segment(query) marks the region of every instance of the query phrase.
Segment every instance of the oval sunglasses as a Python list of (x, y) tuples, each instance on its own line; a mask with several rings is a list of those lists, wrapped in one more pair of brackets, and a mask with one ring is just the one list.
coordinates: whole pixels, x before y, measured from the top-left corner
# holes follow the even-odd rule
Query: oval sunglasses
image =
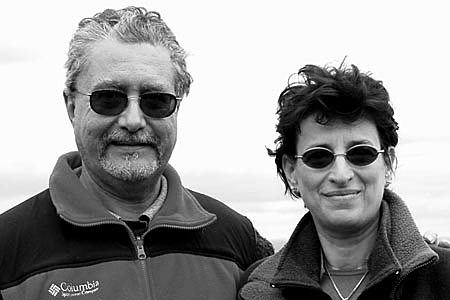
[(344, 156), (348, 162), (356, 166), (366, 166), (374, 162), (377, 158), (379, 153), (384, 153), (384, 150), (379, 150), (374, 147), (370, 145), (355, 145), (347, 150), (345, 153), (335, 153), (328, 148), (320, 147), (314, 147), (307, 150), (301, 155), (295, 155), (293, 158), (300, 159), (309, 167), (316, 169), (321, 169), (326, 167), (333, 163), (337, 156)]
[[(90, 94), (85, 93), (75, 90), (78, 93), (90, 97), (90, 105), (93, 111), (101, 115), (110, 116), (118, 115), (126, 109), (130, 97), (126, 93), (114, 90), (99, 90), (95, 91)], [(143, 113), (148, 116), (154, 118), (165, 118), (173, 114), (176, 109), (178, 102), (182, 100), (181, 98), (169, 93), (161, 92), (146, 92), (138, 95), (139, 105)]]

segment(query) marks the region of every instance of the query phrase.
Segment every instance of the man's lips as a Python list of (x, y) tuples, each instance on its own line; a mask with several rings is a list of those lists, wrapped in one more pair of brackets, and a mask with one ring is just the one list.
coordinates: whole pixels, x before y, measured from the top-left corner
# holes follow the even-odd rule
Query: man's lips
[(116, 149), (127, 152), (148, 149), (157, 149), (157, 146), (152, 143), (145, 142), (131, 141), (112, 141), (108, 142), (107, 147), (111, 146), (115, 148)]
[(118, 146), (153, 146), (152, 144), (144, 142), (133, 142), (117, 141), (113, 141), (108, 143), (111, 145)]

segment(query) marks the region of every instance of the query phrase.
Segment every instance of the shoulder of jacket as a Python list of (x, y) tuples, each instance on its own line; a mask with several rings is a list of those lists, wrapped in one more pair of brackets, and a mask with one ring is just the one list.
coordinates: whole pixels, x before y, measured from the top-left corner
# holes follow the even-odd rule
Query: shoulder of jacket
[(240, 282), (238, 292), (238, 299), (244, 300), (251, 299), (267, 300), (284, 299), (279, 288), (275, 288), (270, 284), (276, 271), (279, 261), (278, 253), (268, 257), (257, 261), (248, 268), (243, 275)]
[(33, 216), (39, 215), (41, 211), (50, 209), (55, 207), (51, 204), (51, 199), (49, 189), (47, 189), (33, 196), (0, 214), (0, 227), (3, 228), (9, 223), (14, 223), (18, 225), (22, 224), (26, 224), (30, 222), (22, 222), (25, 221), (29, 221), (35, 217)]
[[(437, 253), (439, 257), (437, 262), (435, 265), (438, 267), (443, 267), (447, 269), (448, 270), (450, 270), (450, 248), (445, 248), (440, 246), (434, 245), (429, 245), (431, 249)], [(450, 276), (450, 271), (449, 273), (449, 278)]]
[(249, 226), (253, 227), (251, 221), (245, 216), (241, 214), (227, 205), (223, 202), (210, 196), (188, 189), (185, 189), (191, 193), (200, 204), (203, 208), (212, 213), (216, 214), (219, 218), (234, 219), (237, 221), (239, 220)]

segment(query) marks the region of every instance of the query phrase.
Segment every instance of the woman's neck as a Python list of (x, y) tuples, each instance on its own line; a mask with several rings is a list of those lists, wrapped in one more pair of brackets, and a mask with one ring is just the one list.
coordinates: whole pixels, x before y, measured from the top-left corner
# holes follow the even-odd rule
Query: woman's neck
[(375, 244), (378, 230), (378, 222), (374, 222), (367, 227), (350, 235), (343, 235), (318, 229), (318, 233), (324, 255), (330, 269), (349, 270), (354, 270), (367, 267), (367, 261), (372, 250)]

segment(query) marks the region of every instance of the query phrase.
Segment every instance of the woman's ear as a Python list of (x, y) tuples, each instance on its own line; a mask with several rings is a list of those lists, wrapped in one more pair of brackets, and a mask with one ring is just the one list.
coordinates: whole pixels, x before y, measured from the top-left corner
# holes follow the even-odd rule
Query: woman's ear
[(65, 101), (66, 108), (70, 121), (72, 124), (73, 126), (75, 115), (75, 101), (73, 95), (68, 88), (65, 88), (63, 92), (64, 101)]
[(388, 150), (388, 158), (390, 162), (391, 167), (392, 165), (392, 170), (395, 170), (397, 164), (397, 160), (396, 156), (395, 149), (393, 146), (389, 146), (387, 152)]
[(392, 182), (395, 169), (396, 169), (397, 163), (397, 159), (395, 151), (395, 149), (393, 146), (389, 146), (387, 150), (387, 159), (389, 164), (387, 164), (387, 168), (385, 178), (386, 176), (386, 186), (387, 186)]
[(282, 167), (285, 174), (288, 182), (291, 188), (298, 188), (297, 185), (297, 179), (295, 175), (296, 167), (296, 160), (288, 155), (284, 154), (282, 158)]

